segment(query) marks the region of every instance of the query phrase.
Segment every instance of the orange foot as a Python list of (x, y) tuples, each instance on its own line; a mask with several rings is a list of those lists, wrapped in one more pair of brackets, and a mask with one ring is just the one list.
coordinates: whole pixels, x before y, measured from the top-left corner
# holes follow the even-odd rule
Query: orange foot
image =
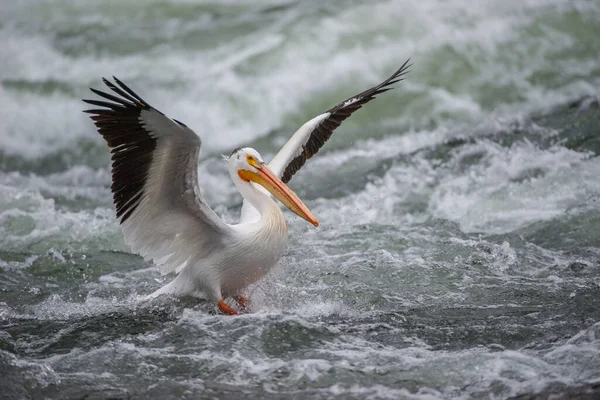
[(246, 311), (248, 300), (246, 297), (242, 296), (234, 296), (233, 298), (236, 302), (241, 311)]
[(221, 299), (218, 303), (218, 307), (221, 312), (227, 315), (236, 315), (239, 313), (234, 309), (232, 308), (228, 305), (222, 300)]

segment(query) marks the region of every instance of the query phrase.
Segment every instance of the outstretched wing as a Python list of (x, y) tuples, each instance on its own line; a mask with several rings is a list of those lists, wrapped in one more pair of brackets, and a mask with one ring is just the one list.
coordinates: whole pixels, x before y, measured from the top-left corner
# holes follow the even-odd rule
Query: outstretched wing
[(411, 65), (408, 59), (395, 73), (379, 84), (340, 103), (322, 114), (307, 122), (300, 127), (269, 163), (269, 167), (287, 183), (298, 170), (305, 164), (307, 160), (314, 156), (330, 137), (335, 129), (354, 112), (373, 99), (377, 95), (392, 89), (391, 85), (402, 80)]
[(86, 110), (111, 150), (112, 158), (112, 187), (113, 199), (126, 241), (134, 251), (160, 265), (162, 274), (181, 270), (184, 266), (204, 258), (213, 251), (222, 247), (231, 233), (229, 226), (222, 222), (204, 200), (199, 190), (197, 167), (201, 142), (198, 136), (184, 124), (169, 118), (149, 104), (118, 79), (114, 78), (115, 83), (103, 79), (105, 85), (116, 94), (109, 94), (92, 88), (91, 91), (107, 100), (83, 100), (87, 103), (101, 108)]
[[(269, 164), (271, 170), (287, 183), (293, 176), (312, 156), (316, 154), (319, 150), (331, 136), (334, 130), (347, 118), (354, 112), (373, 99), (377, 95), (392, 89), (391, 85), (402, 80), (411, 65), (408, 59), (396, 72), (387, 79), (373, 87), (347, 99), (320, 115), (307, 122), (299, 128), (280, 150)], [(258, 212), (249, 202), (244, 201), (241, 214), (241, 222), (249, 221), (258, 217)]]

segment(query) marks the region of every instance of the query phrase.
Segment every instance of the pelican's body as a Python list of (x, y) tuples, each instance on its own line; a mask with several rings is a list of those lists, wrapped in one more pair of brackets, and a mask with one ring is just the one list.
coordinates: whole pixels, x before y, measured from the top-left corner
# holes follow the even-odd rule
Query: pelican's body
[(205, 202), (198, 185), (198, 159), (200, 147), (200, 138), (183, 123), (169, 118), (151, 106), (122, 82), (115, 78), (116, 85), (108, 80), (103, 81), (117, 96), (92, 89), (93, 92), (110, 101), (83, 100), (103, 108), (85, 111), (91, 114), (99, 132), (112, 150), (112, 186), (113, 198), (126, 241), (134, 251), (159, 265), (162, 273), (178, 272), (174, 280), (151, 295), (202, 296), (214, 301), (225, 315), (238, 313), (222, 300), (228, 297), (233, 297), (241, 308), (245, 307), (244, 289), (267, 274), (285, 251), (288, 239), (288, 227), (282, 211), (271, 195), (299, 216), (316, 226), (318, 222), (307, 207), (286, 185), (293, 175), (321, 148), (341, 122), (378, 94), (390, 90), (388, 86), (400, 80), (408, 67), (407, 63), (380, 84), (346, 100), (304, 124), (290, 139), (267, 166), (256, 150), (249, 148), (236, 149), (229, 158), (229, 170), (232, 179), (244, 200), (239, 224), (231, 225), (222, 221)]
[(229, 225), (230, 230), (227, 236), (226, 251), (217, 251), (196, 263), (184, 267), (173, 281), (150, 296), (157, 296), (163, 294), (190, 295), (198, 297), (207, 297), (214, 301), (218, 301), (220, 297), (237, 297), (243, 295), (242, 291), (249, 285), (259, 280), (267, 274), (283, 254), (288, 242), (288, 226), (281, 209), (270, 197), (252, 184), (242, 181), (236, 174), (232, 173), (232, 178), (243, 197), (260, 213), (254, 217), (235, 225)]

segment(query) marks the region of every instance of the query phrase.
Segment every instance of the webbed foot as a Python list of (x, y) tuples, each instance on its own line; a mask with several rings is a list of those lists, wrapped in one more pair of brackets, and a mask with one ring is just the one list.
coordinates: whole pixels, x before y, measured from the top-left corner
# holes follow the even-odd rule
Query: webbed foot
[(218, 305), (219, 310), (224, 314), (229, 315), (236, 315), (239, 313), (234, 309), (232, 308), (222, 300), (219, 300)]

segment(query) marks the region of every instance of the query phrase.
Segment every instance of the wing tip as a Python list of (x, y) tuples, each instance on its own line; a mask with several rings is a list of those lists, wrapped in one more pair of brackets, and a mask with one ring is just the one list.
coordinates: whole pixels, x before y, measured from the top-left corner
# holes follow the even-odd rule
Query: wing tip
[(387, 84), (392, 84), (400, 81), (404, 79), (402, 78), (401, 78), (410, 72), (409, 68), (413, 67), (413, 63), (410, 63), (411, 59), (410, 56), (400, 67), (400, 68), (393, 73), (386, 81), (383, 81)]
[(101, 102), (104, 104), (99, 104), (100, 100), (82, 99), (83, 102), (94, 105), (109, 108), (114, 110), (114, 107), (124, 108), (133, 107), (141, 109), (154, 109), (153, 107), (138, 95), (125, 84), (115, 76), (112, 76), (113, 82), (105, 77), (101, 78), (103, 83), (113, 92), (118, 96), (90, 87), (89, 90), (96, 95), (115, 103)]

